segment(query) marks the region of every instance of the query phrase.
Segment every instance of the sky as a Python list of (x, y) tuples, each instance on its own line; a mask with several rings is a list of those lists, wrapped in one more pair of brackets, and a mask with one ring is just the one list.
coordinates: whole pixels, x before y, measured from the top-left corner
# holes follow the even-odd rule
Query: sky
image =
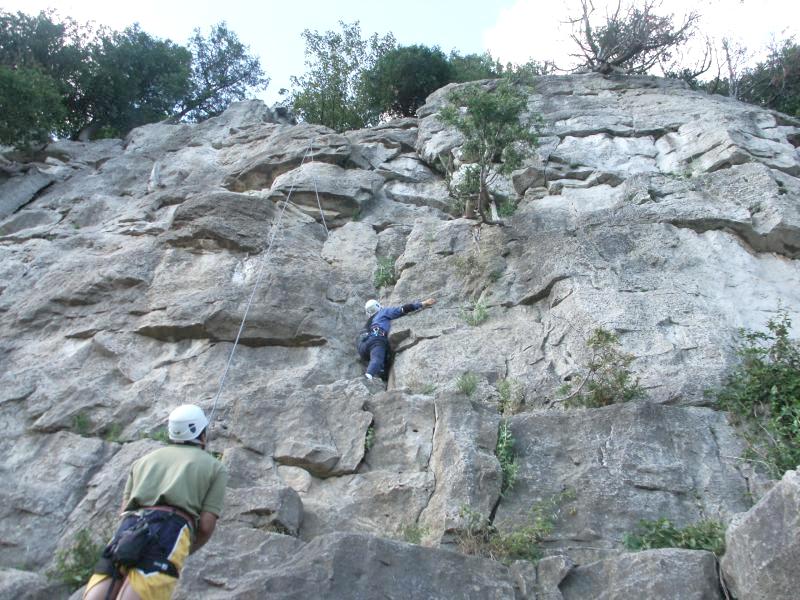
[[(290, 88), (290, 76), (304, 73), (304, 46), (301, 34), (304, 29), (323, 31), (339, 30), (338, 21), (360, 21), (363, 35), (393, 33), (399, 45), (424, 44), (430, 46), (437, 45), (445, 52), (455, 49), (463, 54), (489, 52), (503, 62), (523, 63), (530, 58), (554, 61), (560, 67), (571, 67), (568, 17), (577, 13), (578, 0), (396, 0), (305, 0), (296, 3), (285, 0), (213, 0), (138, 0), (118, 3), (105, 0), (2, 0), (2, 10), (32, 13), (51, 8), (80, 22), (93, 21), (119, 30), (136, 22), (149, 34), (184, 44), (197, 26), (206, 34), (210, 26), (223, 20), (260, 59), (263, 68), (271, 80), (267, 90), (257, 95), (269, 103), (277, 102), (279, 88)], [(661, 13), (673, 13), (677, 20), (691, 10), (701, 12), (701, 32), (716, 38), (726, 36), (751, 49), (755, 60), (771, 38), (781, 40), (794, 34), (800, 42), (800, 0), (663, 0)], [(593, 0), (601, 14), (609, 0)]]

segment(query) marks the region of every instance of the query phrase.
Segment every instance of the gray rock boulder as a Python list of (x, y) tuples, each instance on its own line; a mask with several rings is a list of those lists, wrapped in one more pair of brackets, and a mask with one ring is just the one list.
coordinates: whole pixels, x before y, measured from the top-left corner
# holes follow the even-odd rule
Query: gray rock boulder
[(297, 168), (307, 159), (319, 162), (341, 165), (349, 158), (351, 151), (350, 142), (343, 136), (335, 133), (323, 126), (306, 124), (296, 126), (278, 125), (266, 125), (259, 128), (257, 137), (248, 131), (244, 140), (227, 138), (226, 143), (228, 147), (224, 150), (222, 161), (229, 173), (222, 185), (227, 188), (239, 192), (268, 189), (272, 186), (276, 178), (282, 174)]
[(11, 215), (34, 199), (38, 193), (52, 183), (55, 178), (34, 168), (29, 170), (24, 175), (20, 174), (11, 178), (0, 184), (0, 220)]
[(715, 600), (723, 598), (719, 585), (715, 557), (710, 552), (672, 549), (659, 549), (627, 554), (577, 567), (569, 572), (558, 587), (564, 600), (576, 600), (590, 598), (601, 600), (626, 600), (632, 598), (645, 598), (655, 600)]
[(240, 532), (235, 544), (225, 547), (215, 544), (204, 551), (204, 564), (191, 560), (183, 574), (179, 588), (175, 595), (176, 600), (200, 596), (212, 600), (218, 598), (274, 598), (337, 599), (420, 598), (515, 599), (515, 590), (507, 569), (496, 562), (365, 535), (349, 534), (333, 534), (321, 536), (309, 543), (300, 545), (295, 541), (284, 536), (257, 537), (250, 532)]
[(269, 197), (278, 202), (288, 197), (307, 214), (320, 221), (324, 220), (328, 226), (338, 226), (359, 213), (361, 209), (373, 199), (383, 181), (383, 177), (372, 172), (356, 170), (347, 170), (335, 165), (318, 162), (305, 164), (276, 178), (272, 185)]
[(731, 523), (726, 534), (726, 551), (720, 563), (724, 577), (735, 597), (741, 600), (787, 600), (797, 597), (800, 577), (796, 568), (800, 559), (800, 542), (797, 533), (800, 528), (800, 471), (787, 471), (781, 480), (754, 506), (744, 514), (737, 515)]
[(9, 599), (18, 598), (24, 598), (34, 600), (50, 600), (54, 598), (65, 598), (68, 594), (65, 587), (54, 582), (43, 575), (28, 571), (10, 568), (1, 568), (0, 573), (0, 597)]
[(486, 517), (490, 515), (499, 498), (502, 477), (499, 464), (494, 454), (500, 417), (493, 410), (459, 394), (447, 393), (437, 395), (435, 402), (436, 412), (436, 421), (430, 467), (435, 476), (436, 488), (418, 521), (427, 529), (426, 541), (440, 539), (464, 527), (466, 522), (461, 510), (465, 507)]
[[(580, 563), (617, 553), (625, 534), (634, 530), (639, 520), (669, 519), (681, 527), (705, 518), (726, 521), (749, 505), (747, 480), (733, 458), (742, 452), (741, 444), (733, 438), (723, 415), (710, 410), (663, 406), (647, 403), (630, 403), (596, 409), (560, 412), (537, 411), (514, 416), (510, 420), (518, 466), (517, 483), (504, 497), (496, 512), (495, 523), (503, 530), (510, 531), (524, 521), (529, 510), (539, 502), (548, 502), (566, 489), (574, 491), (574, 498), (560, 506), (561, 516), (545, 546), (568, 548), (571, 556)], [(591, 507), (604, 506), (601, 512)]]
[(23, 566), (28, 569), (43, 568), (52, 558), (70, 513), (80, 503), (86, 492), (86, 487), (92, 476), (111, 456), (112, 445), (95, 438), (90, 438), (64, 432), (51, 435), (31, 435), (19, 438), (7, 438), (0, 442), (5, 459), (0, 470), (0, 474), (14, 485), (6, 486), (0, 495), (2, 502), (0, 510), (0, 558), (4, 565)]

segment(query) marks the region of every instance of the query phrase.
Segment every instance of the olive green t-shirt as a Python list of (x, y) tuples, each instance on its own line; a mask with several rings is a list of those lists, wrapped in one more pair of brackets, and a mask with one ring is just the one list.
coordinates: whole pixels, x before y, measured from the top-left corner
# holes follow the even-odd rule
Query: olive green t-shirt
[(126, 502), (125, 510), (135, 510), (144, 506), (167, 505), (181, 509), (199, 518), (200, 511), (207, 511), (218, 516), (222, 513), (227, 475), (225, 468), (219, 461), (198, 446), (172, 444), (147, 454), (133, 463), (126, 483), (124, 495)]

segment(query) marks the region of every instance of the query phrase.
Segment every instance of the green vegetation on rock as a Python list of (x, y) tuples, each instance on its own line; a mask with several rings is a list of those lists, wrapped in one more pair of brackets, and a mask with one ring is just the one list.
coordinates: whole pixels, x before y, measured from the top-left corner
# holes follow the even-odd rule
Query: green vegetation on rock
[(780, 478), (786, 470), (795, 469), (800, 462), (800, 345), (797, 340), (788, 338), (792, 322), (785, 310), (779, 310), (778, 315), (768, 320), (766, 332), (741, 330), (741, 341), (737, 353), (741, 362), (730, 375), (722, 388), (716, 392), (719, 407), (729, 411), (742, 426), (748, 444), (750, 457), (765, 465), (773, 477)]
[(627, 549), (635, 551), (659, 548), (677, 548), (697, 550), (706, 550), (720, 556), (725, 552), (725, 528), (720, 522), (707, 519), (680, 529), (664, 518), (654, 521), (642, 520), (638, 524), (636, 532), (624, 535), (623, 543)]
[(50, 578), (61, 582), (69, 586), (71, 590), (77, 589), (87, 581), (104, 548), (104, 544), (95, 541), (88, 530), (82, 529), (76, 535), (73, 543), (68, 549), (57, 552), (55, 558), (55, 567), (47, 574)]
[(558, 401), (564, 402), (565, 406), (594, 408), (621, 402), (626, 402), (644, 397), (645, 393), (638, 380), (630, 371), (629, 366), (634, 357), (621, 351), (618, 336), (602, 328), (596, 328), (585, 344), (591, 353), (583, 379), (573, 391), (571, 384), (565, 384), (559, 391), (561, 397)]
[(460, 515), (465, 521), (463, 528), (458, 532), (456, 537), (459, 550), (464, 553), (483, 556), (508, 563), (514, 560), (535, 561), (542, 557), (541, 544), (553, 531), (560, 515), (563, 504), (575, 498), (575, 490), (566, 490), (561, 493), (533, 504), (522, 520), (497, 527), (485, 516), (467, 506), (461, 506)]

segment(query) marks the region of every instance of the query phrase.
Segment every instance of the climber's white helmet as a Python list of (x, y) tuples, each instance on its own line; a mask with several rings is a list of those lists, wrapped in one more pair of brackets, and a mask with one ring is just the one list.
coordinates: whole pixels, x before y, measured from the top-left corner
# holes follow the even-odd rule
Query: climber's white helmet
[(195, 405), (189, 404), (185, 404), (174, 409), (170, 414), (168, 420), (168, 430), (169, 438), (174, 441), (190, 441), (196, 439), (205, 429), (208, 425), (208, 420), (201, 408)]
[(378, 301), (374, 299), (369, 299), (365, 305), (365, 309), (366, 315), (370, 317), (377, 313), (381, 309), (381, 305)]

